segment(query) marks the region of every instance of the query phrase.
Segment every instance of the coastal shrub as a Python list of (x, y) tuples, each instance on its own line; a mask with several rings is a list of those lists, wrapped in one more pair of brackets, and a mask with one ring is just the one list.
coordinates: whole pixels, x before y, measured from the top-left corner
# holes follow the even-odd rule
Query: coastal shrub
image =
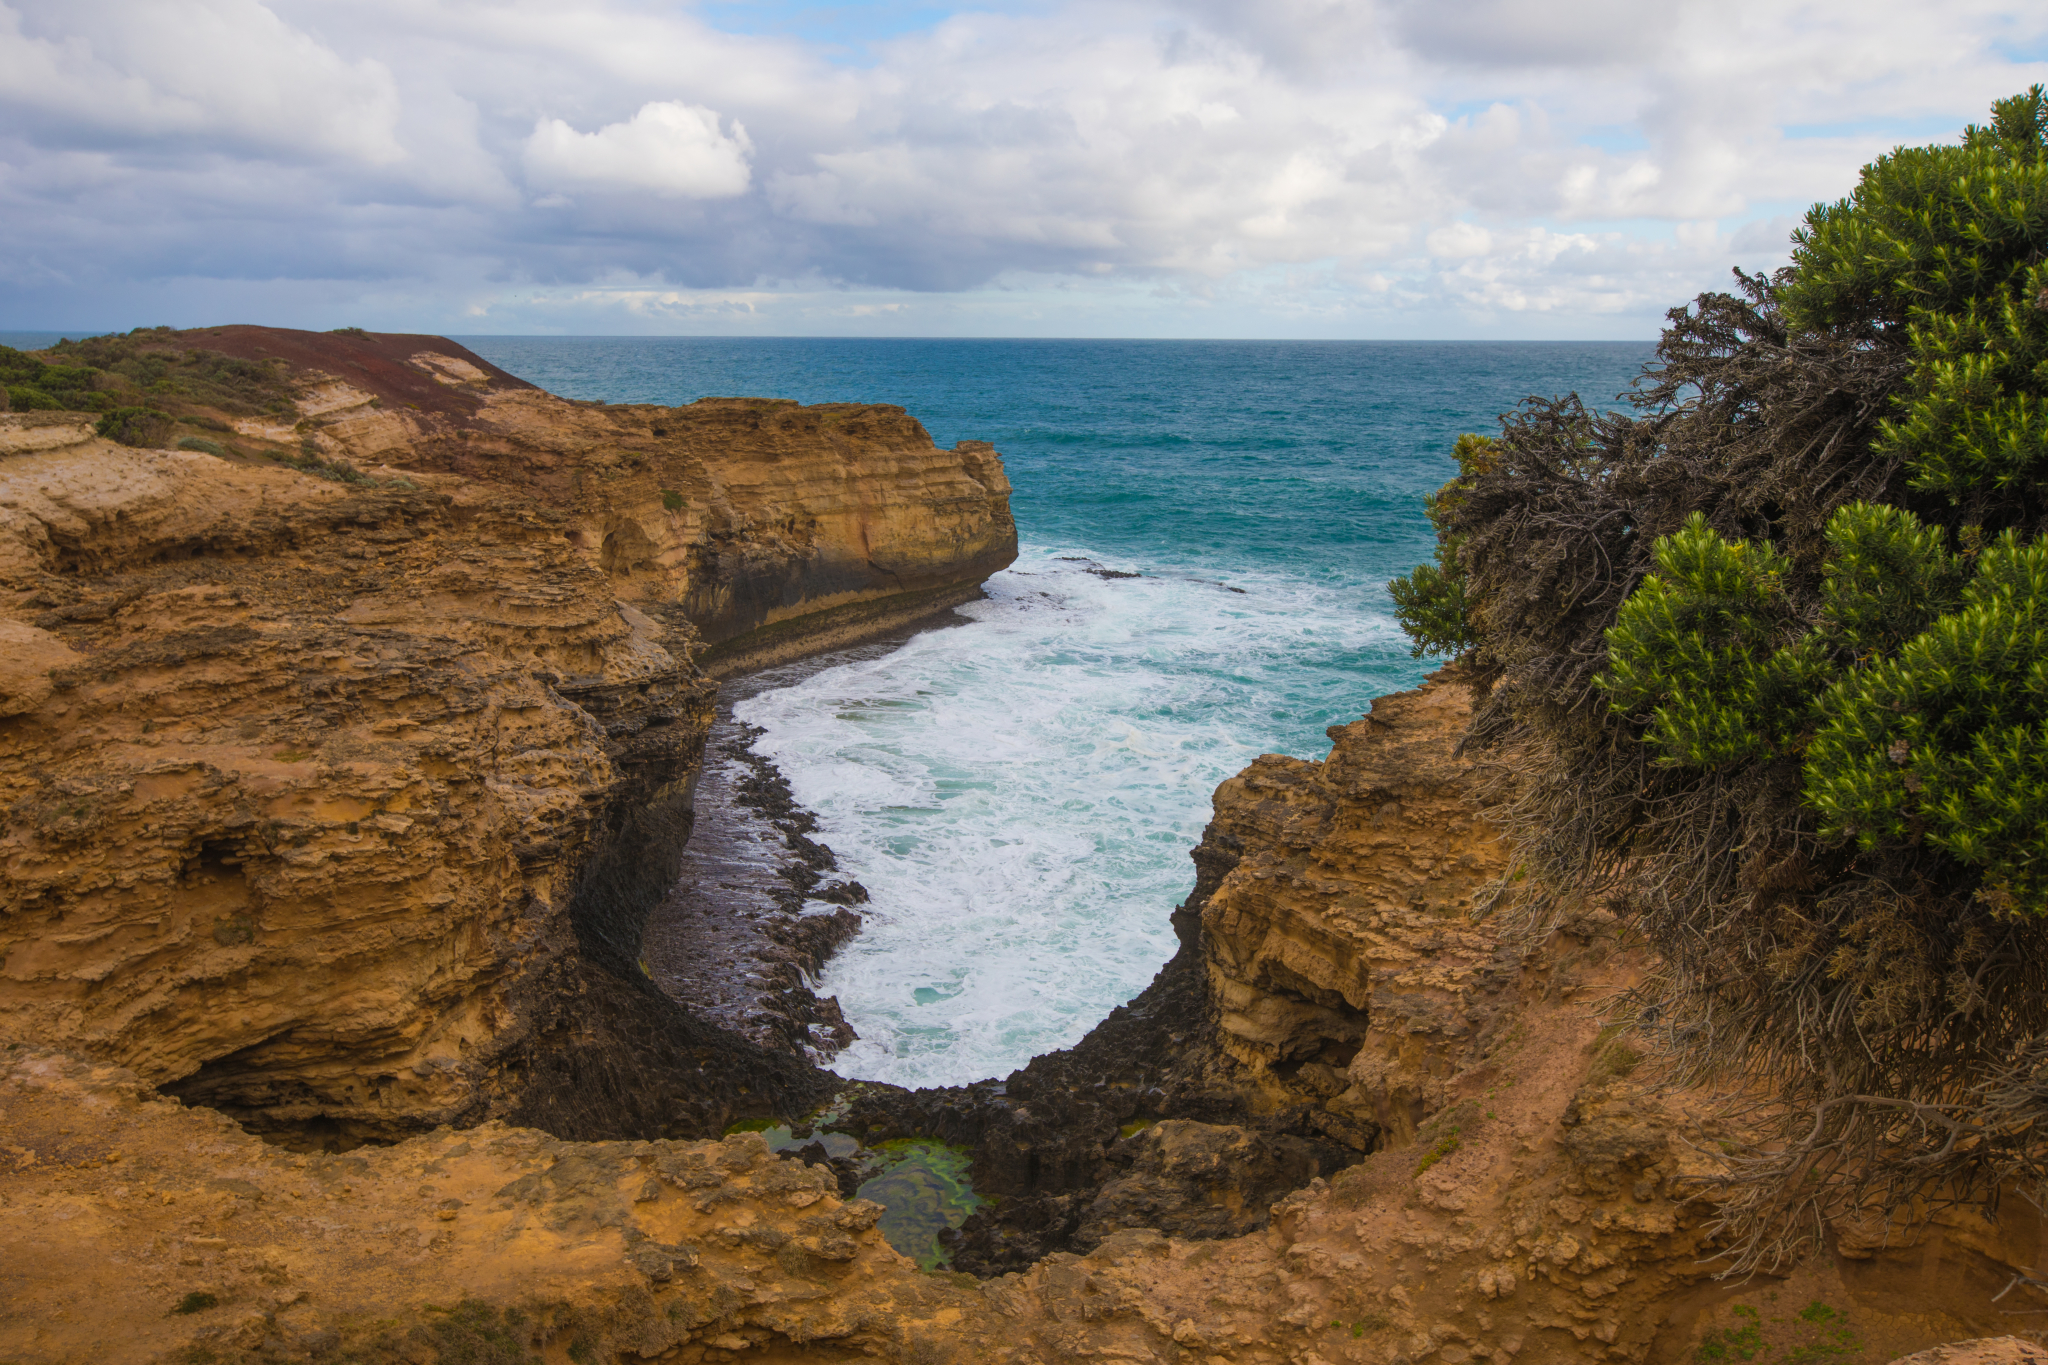
[(0, 346), (0, 386), (6, 387), (9, 408), (19, 411), (49, 410), (88, 411), (103, 409), (112, 396), (96, 392), (101, 376), (99, 371), (88, 365), (49, 364), (36, 356), (10, 347)]
[(9, 408), (14, 411), (65, 410), (66, 405), (40, 389), (29, 385), (11, 385), (6, 390)]
[(1435, 564), (1424, 564), (1387, 584), (1397, 619), (1413, 641), (1413, 658), (1429, 654), (1456, 655), (1476, 644), (1464, 590), (1464, 571), (1457, 558), (1462, 536), (1452, 529), (1450, 521), (1472, 479), (1489, 467), (1494, 442), (1482, 435), (1468, 434), (1459, 437), (1452, 450), (1460, 474), (1426, 499), (1426, 511), (1438, 536)]
[(108, 412), (96, 425), (97, 433), (120, 444), (139, 447), (159, 447), (168, 440), (174, 423), (169, 415), (155, 408), (136, 406), (124, 406)]
[(196, 335), (175, 333), (167, 329), (147, 329), (127, 334), (60, 341), (45, 353), (61, 361), (92, 367), (133, 388), (175, 400), (171, 406), (200, 405), (239, 415), (282, 414), (293, 410), (288, 366), (281, 360), (248, 360), (229, 356), (190, 343)]
[(1868, 166), (1849, 198), (1813, 208), (1793, 240), (1792, 265), (1672, 310), (1654, 360), (1614, 411), (1569, 398), (1527, 400), (1431, 503), (1437, 561), (1396, 584), (1396, 607), (1419, 652), (1454, 653), (1484, 692), (1469, 739), (1499, 783), (1491, 799), (1523, 862), (1498, 898), (1521, 933), (1540, 935), (1578, 904), (1605, 904), (1660, 951), (1664, 964), (1627, 1004), (1637, 1037), (1675, 1080), (1730, 1082), (1723, 1118), (1752, 1130), (1729, 1156), (1720, 1222), (1737, 1270), (1783, 1258), (1831, 1216), (1915, 1216), (2013, 1184), (2048, 1195), (2048, 898), (2048, 616), (2048, 289), (2048, 99), (2039, 87), (2005, 101), (1952, 145), (1898, 149)]

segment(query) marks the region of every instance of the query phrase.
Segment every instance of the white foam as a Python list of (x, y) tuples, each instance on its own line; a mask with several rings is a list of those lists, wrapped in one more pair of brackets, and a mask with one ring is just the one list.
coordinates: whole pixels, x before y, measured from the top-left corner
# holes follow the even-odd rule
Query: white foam
[(963, 608), (974, 624), (922, 634), (883, 657), (838, 666), (738, 704), (739, 717), (767, 730), (756, 746), (785, 772), (796, 798), (814, 811), (842, 870), (871, 891), (866, 928), (827, 965), (819, 992), (836, 995), (861, 1039), (834, 1063), (842, 1074), (917, 1087), (1005, 1074), (1039, 1053), (1069, 1045), (1150, 980), (1175, 948), (1169, 915), (1194, 881), (1188, 851), (1198, 841), (1216, 784), (1281, 743), (1320, 756), (1320, 725), (1356, 717), (1373, 691), (1356, 664), (1360, 654), (1406, 659), (1391, 621), (1371, 611), (1361, 586), (1244, 575), (1225, 585), (1149, 565), (1143, 578), (1106, 580), (1061, 557), (1085, 552), (1028, 546), (1014, 569), (989, 580), (989, 599)]

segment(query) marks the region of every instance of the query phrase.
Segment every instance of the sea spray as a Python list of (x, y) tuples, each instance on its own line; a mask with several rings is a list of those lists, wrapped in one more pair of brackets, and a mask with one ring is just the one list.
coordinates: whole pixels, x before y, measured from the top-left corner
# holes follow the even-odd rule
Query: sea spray
[(870, 892), (865, 930), (829, 962), (817, 990), (837, 996), (861, 1039), (833, 1062), (842, 1074), (912, 1086), (952, 1084), (1007, 1072), (1040, 1052), (1068, 1045), (1147, 982), (1174, 949), (1169, 913), (1193, 884), (1188, 849), (1200, 838), (1214, 787), (1268, 748), (1313, 748), (1324, 726), (1364, 710), (1369, 676), (1396, 686), (1414, 671), (1385, 612), (1362, 610), (1357, 594), (1275, 573), (1241, 573), (1228, 582), (1138, 561), (1105, 562), (1077, 547), (1028, 546), (1015, 569), (990, 581), (988, 599), (962, 608), (972, 624), (918, 636), (887, 655), (835, 667), (742, 702), (735, 714), (765, 731), (756, 742), (820, 819), (820, 836)]
[(1373, 696), (1415, 684), (1425, 672), (1393, 629), (1383, 584), (1428, 556), (1434, 543), (1420, 500), (1455, 471), (1448, 451), (1459, 432), (1485, 431), (1526, 396), (1578, 392), (1593, 406), (1612, 402), (1652, 353), (1648, 343), (1196, 342), (670, 338), (470, 338), (477, 352), (560, 394), (613, 401), (683, 403), (710, 393), (904, 404), (941, 442), (991, 440), (1004, 457), (1025, 554), (956, 629), (937, 631), (739, 704), (840, 857), (840, 870), (874, 892), (866, 931), (828, 965), (818, 992), (836, 994), (863, 1039), (836, 1062), (843, 1073), (918, 1085), (1000, 1076), (1042, 1050), (1070, 1043), (1147, 982), (1175, 946), (1167, 915), (1193, 884), (1187, 854), (1207, 818), (1212, 788), (1262, 751), (1320, 757), (1326, 726), (1357, 718)]

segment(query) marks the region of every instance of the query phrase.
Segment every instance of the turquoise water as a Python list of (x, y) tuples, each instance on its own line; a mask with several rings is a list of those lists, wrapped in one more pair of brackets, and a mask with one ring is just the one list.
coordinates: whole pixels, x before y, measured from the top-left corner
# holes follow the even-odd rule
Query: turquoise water
[(741, 704), (847, 872), (871, 890), (867, 929), (826, 968), (820, 992), (835, 993), (862, 1039), (834, 1064), (844, 1074), (910, 1085), (951, 1084), (1007, 1072), (1040, 1052), (1067, 1045), (1147, 982), (1174, 947), (1168, 914), (1193, 883), (1187, 851), (1199, 838), (1215, 785), (1264, 751), (1321, 757), (1326, 726), (1357, 718), (1373, 695), (1414, 685), (1424, 672), (1393, 623), (1383, 583), (1430, 554), (1421, 498), (1453, 472), (1447, 451), (1458, 432), (1488, 429), (1526, 395), (1577, 391), (1591, 403), (1610, 403), (1651, 354), (1648, 343), (1368, 343), (462, 338), (484, 357), (561, 395), (677, 404), (712, 393), (903, 404), (946, 446), (964, 437), (994, 441), (1012, 478), (1022, 554), (957, 629), (924, 633), (884, 658), (842, 665)]

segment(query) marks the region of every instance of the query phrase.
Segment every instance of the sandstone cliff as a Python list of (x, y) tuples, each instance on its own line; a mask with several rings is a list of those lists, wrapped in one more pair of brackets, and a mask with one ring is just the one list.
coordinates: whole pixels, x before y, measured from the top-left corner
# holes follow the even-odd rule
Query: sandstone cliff
[(269, 328), (231, 327), (188, 336), (191, 343), (232, 357), (287, 362), (300, 389), (292, 425), (259, 416), (234, 423), (245, 436), (310, 441), (323, 455), (520, 487), (538, 502), (566, 512), (562, 534), (597, 562), (622, 600), (679, 607), (709, 648), (698, 661), (715, 672), (760, 665), (873, 634), (972, 598), (986, 578), (1015, 559), (1016, 538), (1001, 461), (989, 444), (969, 440), (943, 451), (902, 407), (845, 403), (803, 407), (788, 399), (706, 398), (682, 407), (567, 402), (513, 377), (443, 337), (291, 333)]
[(90, 417), (35, 412), (0, 419), (0, 1037), (73, 1048), (276, 1132), (342, 1143), (504, 1114), (574, 1135), (716, 1133), (736, 1112), (801, 1107), (826, 1084), (807, 1068), (691, 1020), (648, 985), (637, 963), (641, 920), (673, 876), (716, 686), (698, 665), (708, 639), (728, 664), (831, 642), (960, 600), (1015, 551), (999, 460), (982, 445), (940, 452), (900, 410), (719, 400), (685, 409), (611, 409), (556, 400), (438, 338), (336, 336), (234, 328), (135, 343), (177, 374), (195, 353), (270, 357), (251, 381), (268, 403), (176, 404), (191, 448), (134, 449), (97, 438)]
[[(1846, 1235), (1790, 1274), (1732, 1283), (1712, 1279), (1713, 1132), (1648, 1085), (1638, 1058), (1588, 1006), (1647, 966), (1594, 914), (1529, 958), (1510, 957), (1465, 913), (1480, 874), (1498, 862), (1454, 748), (1468, 708), (1461, 686), (1441, 684), (1374, 704), (1374, 719), (1339, 728), (1323, 763), (1265, 759), (1220, 790), (1183, 970), (1104, 1025), (1125, 1070), (1083, 1068), (1103, 1038), (1018, 1073), (1005, 1094), (953, 1092), (943, 1112), (981, 1128), (991, 1178), (1023, 1180), (1001, 1145), (1047, 1138), (1045, 1164), (1072, 1163), (1065, 1194), (1005, 1199), (1004, 1207), (1080, 1206), (1066, 1249), (987, 1282), (922, 1273), (874, 1239), (871, 1208), (841, 1200), (823, 1171), (769, 1156), (751, 1136), (719, 1144), (571, 1143), (500, 1125), (425, 1135), (341, 1160), (260, 1145), (213, 1115), (160, 1103), (126, 1073), (17, 1049), (0, 1081), (0, 1359), (441, 1361), (493, 1359), (986, 1362), (1149, 1361), (1232, 1365), (1741, 1360), (1877, 1362), (1944, 1340), (2005, 1329), (2039, 1297), (2013, 1275), (2039, 1255), (2033, 1219), (1955, 1219), (1890, 1250)], [(1316, 1114), (1375, 1137), (1324, 1178), (1285, 1164), (1287, 1150), (1334, 1150)], [(1038, 1110), (1070, 1119), (1092, 1152), (1039, 1124)], [(871, 1102), (844, 1125), (901, 1120), (903, 1110)], [(1260, 1191), (1307, 1180), (1263, 1205)]]

